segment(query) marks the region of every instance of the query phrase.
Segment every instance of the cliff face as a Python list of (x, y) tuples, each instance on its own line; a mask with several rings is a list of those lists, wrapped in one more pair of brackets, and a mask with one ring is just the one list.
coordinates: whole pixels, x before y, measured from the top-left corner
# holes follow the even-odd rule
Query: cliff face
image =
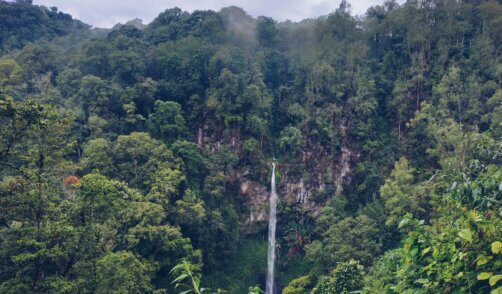
[[(293, 175), (291, 170), (292, 166), (286, 162), (280, 163), (278, 169), (280, 176), (278, 186), (279, 206), (299, 207), (304, 212), (312, 216), (317, 216), (325, 204), (331, 197), (335, 197), (343, 192), (343, 187), (350, 183), (351, 177), (351, 168), (357, 158), (357, 152), (353, 150), (348, 146), (344, 146), (336, 159), (332, 160), (325, 154), (318, 155), (312, 152), (305, 152), (306, 155), (303, 163), (309, 165), (314, 172), (306, 177), (298, 177)], [(268, 220), (268, 203), (270, 195), (270, 182), (262, 180), (252, 180), (242, 173), (237, 172), (233, 180), (237, 182), (239, 187), (239, 198), (247, 209), (248, 213), (245, 216), (244, 229), (251, 232), (264, 227)]]
[(260, 183), (255, 182), (245, 179), (239, 179), (240, 183), (240, 188), (239, 192), (241, 197), (245, 202), (245, 206), (249, 209), (249, 213), (246, 217), (244, 225), (247, 227), (251, 227), (256, 225), (260, 225), (261, 222), (265, 223), (268, 219), (268, 214), (267, 210), (268, 204), (268, 200), (270, 196), (270, 188)]
[[(351, 181), (353, 167), (359, 159), (358, 147), (351, 142), (349, 133), (351, 126), (347, 119), (340, 119), (332, 126), (337, 135), (338, 147), (336, 151), (330, 154), (325, 147), (317, 143), (309, 142), (307, 138), (303, 138), (307, 143), (301, 149), (296, 158), (279, 155), (277, 168), (278, 182), (277, 186), (279, 201), (279, 210), (289, 207), (294, 207), (313, 217), (317, 216), (330, 198), (335, 197), (342, 194), (344, 189)], [(266, 227), (268, 220), (268, 208), (270, 193), (270, 181), (271, 163), (267, 155), (251, 160), (243, 153), (245, 137), (237, 131), (223, 133), (215, 131), (206, 125), (195, 130), (194, 137), (198, 146), (212, 153), (224, 150), (236, 154), (242, 162), (249, 162), (227, 170), (227, 182), (233, 186), (238, 187), (236, 196), (243, 212), (241, 216), (244, 231), (251, 233)], [(253, 174), (252, 170), (260, 175)], [(264, 154), (264, 150), (259, 150)]]

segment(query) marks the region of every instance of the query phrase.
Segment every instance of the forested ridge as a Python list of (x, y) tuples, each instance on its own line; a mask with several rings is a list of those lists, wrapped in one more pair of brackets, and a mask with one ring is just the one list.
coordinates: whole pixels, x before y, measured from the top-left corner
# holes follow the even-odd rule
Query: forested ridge
[(502, 293), (502, 2), (496, 1), (409, 0), (400, 5), (392, 0), (368, 9), (363, 17), (352, 16), (349, 3), (344, 0), (337, 10), (316, 19), (280, 22), (267, 17), (252, 17), (239, 7), (189, 13), (176, 8), (164, 10), (146, 27), (137, 20), (108, 29), (95, 29), (54, 8), (37, 6), (26, 0), (11, 2), (0, 0), (0, 293), (262, 293), (267, 269), (267, 214), (272, 161), (276, 161), (278, 204), (276, 280), (278, 293)]

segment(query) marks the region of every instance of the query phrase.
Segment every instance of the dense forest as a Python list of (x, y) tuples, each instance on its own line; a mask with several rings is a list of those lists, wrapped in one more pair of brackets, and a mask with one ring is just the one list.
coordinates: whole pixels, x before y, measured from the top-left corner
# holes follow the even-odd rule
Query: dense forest
[(409, 0), (401, 5), (392, 0), (368, 9), (363, 17), (352, 16), (349, 2), (343, 1), (337, 10), (316, 19), (278, 22), (268, 17), (252, 17), (239, 7), (188, 13), (177, 8), (167, 9), (146, 26), (137, 20), (108, 29), (96, 29), (53, 7), (36, 6), (30, 0), (0, 1), (0, 293), (261, 293), (266, 279), (269, 183), (275, 159), (278, 198), (276, 279), (277, 293), (291, 294), (366, 293), (502, 293), (502, 2), (493, 0)]

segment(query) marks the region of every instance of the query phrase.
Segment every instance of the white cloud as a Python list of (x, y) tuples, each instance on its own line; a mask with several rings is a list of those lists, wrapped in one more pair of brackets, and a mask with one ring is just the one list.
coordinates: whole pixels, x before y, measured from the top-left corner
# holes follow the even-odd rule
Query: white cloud
[[(241, 7), (253, 16), (265, 15), (280, 21), (288, 19), (295, 21), (299, 21), (303, 19), (327, 14), (333, 11), (339, 6), (340, 0), (227, 0), (35, 0), (34, 3), (40, 5), (44, 5), (48, 7), (55, 6), (59, 8), (59, 10), (70, 14), (74, 17), (97, 27), (110, 27), (119, 22), (124, 22), (136, 18), (140, 18), (146, 23), (150, 22), (154, 18), (161, 12), (168, 8), (179, 7), (184, 10), (188, 11), (212, 9), (217, 11), (223, 7), (234, 5)], [(384, 0), (357, 0), (351, 2), (353, 14), (361, 15), (371, 6), (383, 3)]]

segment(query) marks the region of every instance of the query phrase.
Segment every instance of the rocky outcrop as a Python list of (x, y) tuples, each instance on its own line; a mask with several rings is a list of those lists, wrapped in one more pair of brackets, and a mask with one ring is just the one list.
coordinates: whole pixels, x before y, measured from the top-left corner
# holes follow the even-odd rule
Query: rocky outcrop
[(336, 188), (336, 195), (341, 195), (343, 191), (343, 187), (350, 182), (351, 178), (351, 161), (359, 157), (359, 154), (353, 151), (350, 146), (347, 134), (347, 119), (343, 119), (338, 123), (338, 127), (340, 131), (341, 139), (341, 151), (336, 163), (335, 164), (335, 171), (334, 176)]
[(262, 222), (266, 222), (268, 218), (266, 207), (267, 209), (268, 198), (270, 197), (270, 193), (269, 189), (265, 186), (248, 180), (243, 180), (240, 184), (240, 193), (243, 197), (246, 202), (249, 209), (249, 215), (245, 223)]
[[(318, 215), (325, 203), (317, 201), (314, 196), (318, 193), (322, 192), (326, 187), (323, 179), (323, 175), (319, 174), (314, 182), (302, 179), (295, 181), (286, 177), (282, 178), (278, 186), (278, 201), (279, 205), (294, 206), (301, 206), (303, 210), (314, 216)], [(265, 226), (268, 219), (268, 206), (270, 194), (270, 188), (269, 183), (260, 183), (244, 178), (237, 177), (235, 180), (239, 181), (239, 197), (248, 211), (244, 224), (248, 231), (253, 231), (257, 226), (261, 227)]]
[[(278, 170), (281, 176), (278, 186), (278, 200), (279, 206), (291, 206), (300, 207), (305, 212), (313, 216), (319, 214), (329, 198), (343, 193), (343, 187), (350, 183), (353, 163), (357, 160), (358, 154), (351, 146), (347, 134), (348, 124), (346, 120), (341, 120), (337, 125), (340, 141), (340, 150), (336, 155), (328, 154), (324, 148), (312, 144), (302, 150), (298, 162), (294, 163), (283, 157), (282, 163), (278, 165)], [(270, 184), (268, 179), (256, 180), (249, 176), (249, 171), (241, 170), (232, 170), (228, 176), (228, 181), (238, 188), (238, 198), (246, 212), (243, 216), (244, 231), (253, 232), (265, 228), (268, 220), (268, 209), (270, 193)], [(224, 147), (235, 152), (240, 152), (242, 145), (241, 139), (237, 132), (232, 132), (224, 136), (213, 134), (204, 126), (196, 130), (195, 137), (198, 146), (212, 152)], [(309, 171), (307, 176), (294, 173), (298, 168)]]

